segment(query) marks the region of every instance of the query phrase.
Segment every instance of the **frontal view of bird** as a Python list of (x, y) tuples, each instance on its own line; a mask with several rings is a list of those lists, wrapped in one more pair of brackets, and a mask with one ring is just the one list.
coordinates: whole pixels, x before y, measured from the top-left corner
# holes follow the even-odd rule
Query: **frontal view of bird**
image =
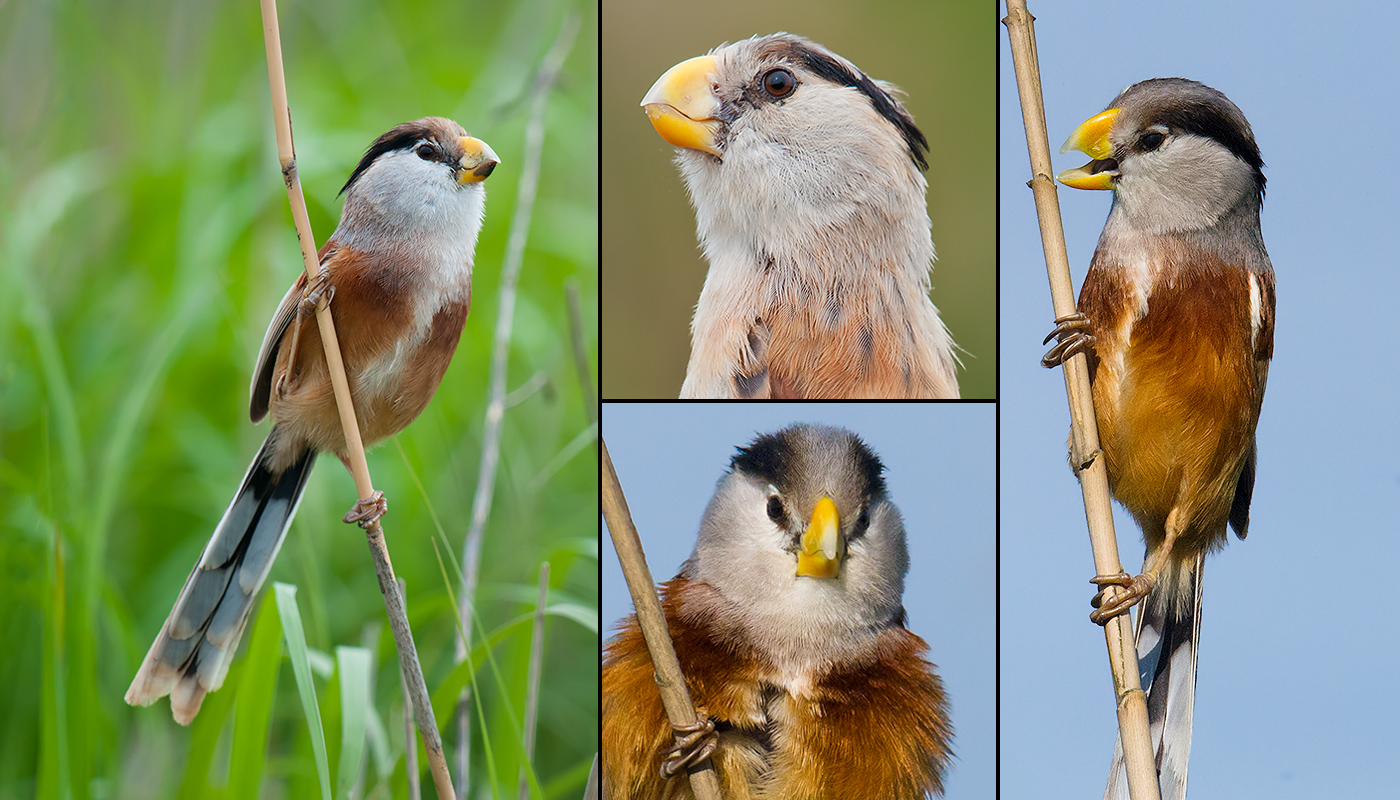
[(679, 149), (676, 159), (696, 213), (698, 233), (710, 267), (692, 321), (692, 350), (680, 396), (691, 398), (957, 398), (958, 392), (952, 341), (929, 295), (934, 249), (925, 199), (926, 139), (889, 84), (873, 80), (843, 57), (802, 37), (781, 33), (743, 40), (673, 66), (647, 92), (641, 103), (659, 135)]
[[(1093, 619), (1101, 624), (1139, 602), (1137, 646), (1163, 800), (1184, 797), (1191, 736), (1204, 557), (1227, 541), (1227, 525), (1245, 538), (1256, 467), (1255, 434), (1273, 350), (1274, 274), (1261, 236), (1260, 213), (1266, 184), (1260, 152), (1245, 116), (1224, 94), (1192, 80), (1152, 79), (1131, 86), (1073, 132), (1063, 149), (1088, 153), (1091, 163), (1059, 173), (1059, 181), (1074, 188), (1114, 190), (1113, 204), (1081, 291), (1077, 314), (1058, 320), (1057, 343), (1042, 363), (1053, 367), (1079, 351), (1088, 356), (1101, 445), (1112, 493), (1140, 525), (1147, 548), (1142, 575), (1100, 575)], [(1105, 798), (1128, 798), (1121, 746), (1115, 756)]]
[[(396, 126), (373, 142), (341, 191), (346, 198), (339, 226), (318, 253), (325, 279), (309, 286), (304, 272), (284, 297), (264, 337), (252, 378), (250, 416), (255, 423), (270, 413), (276, 420), (145, 658), (124, 699), (131, 705), (148, 705), (169, 694), (174, 718), (183, 725), (193, 721), (206, 694), (221, 687), (259, 591), (285, 538), (318, 452), (332, 452), (345, 463), (347, 452), (314, 313), (318, 300), (326, 299), (332, 313), (362, 437), (367, 445), (399, 432), (423, 410), (435, 392), (456, 349), (469, 311), (474, 251), (484, 215), (484, 181), (500, 161), (490, 147), (449, 119), (430, 117)], [(387, 510), (381, 497), (375, 503), (358, 503), (345, 520), (368, 523)]]
[(662, 586), (663, 606), (680, 665), (704, 724), (692, 730), (673, 731), (664, 713), (650, 658), (634, 615), (606, 647), (602, 673), (603, 795), (614, 800), (693, 798), (685, 769), (709, 756), (726, 800), (914, 800), (941, 792), (953, 737), (942, 683), (925, 657), (926, 643), (906, 628), (902, 596), (908, 561), (903, 521), (887, 494), (881, 461), (857, 435), (839, 428), (797, 425), (757, 438), (737, 451), (705, 511), (694, 550), (676, 577)]

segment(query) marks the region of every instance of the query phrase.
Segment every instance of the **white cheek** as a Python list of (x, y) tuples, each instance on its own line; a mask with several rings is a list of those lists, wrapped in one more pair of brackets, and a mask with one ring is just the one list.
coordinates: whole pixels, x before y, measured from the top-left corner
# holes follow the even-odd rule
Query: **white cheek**
[[(458, 185), (448, 164), (421, 159), (411, 151), (397, 151), (383, 155), (362, 174), (351, 189), (337, 237), (343, 245), (368, 251), (391, 251), (395, 257), (409, 256), (421, 272), (417, 285), (423, 296), (438, 301), (416, 305), (414, 327), (424, 335), (443, 302), (462, 302), (469, 294), (475, 248), (484, 216), (485, 191), (481, 183)], [(394, 366), (386, 361), (382, 368), (389, 370)]]
[(1255, 187), (1252, 168), (1215, 141), (1195, 135), (1179, 135), (1158, 150), (1125, 159), (1116, 197), (1117, 204), (1138, 229), (1155, 232), (1197, 230), (1211, 227)]

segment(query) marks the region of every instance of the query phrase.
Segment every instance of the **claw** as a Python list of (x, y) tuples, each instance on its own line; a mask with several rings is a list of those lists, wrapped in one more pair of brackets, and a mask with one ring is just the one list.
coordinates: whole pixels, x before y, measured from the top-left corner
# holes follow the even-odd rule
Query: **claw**
[[(1122, 572), (1110, 575), (1097, 575), (1089, 581), (1099, 586), (1100, 590), (1091, 600), (1091, 606), (1096, 609), (1090, 615), (1091, 622), (1104, 626), (1113, 618), (1123, 614), (1150, 594), (1155, 585), (1155, 577), (1146, 573), (1134, 576)], [(1119, 587), (1125, 590), (1110, 601), (1107, 594), (1109, 587)]]
[(660, 773), (663, 779), (670, 779), (710, 757), (719, 742), (714, 721), (701, 713), (701, 719), (691, 725), (673, 726), (676, 736), (676, 742), (666, 753), (661, 764)]
[(367, 530), (376, 525), (378, 521), (387, 511), (387, 502), (382, 491), (376, 491), (368, 498), (358, 500), (349, 512), (344, 516), (343, 521), (348, 524), (358, 524), (362, 529)]
[(1058, 339), (1057, 344), (1042, 358), (1041, 365), (1047, 368), (1060, 366), (1073, 355), (1089, 352), (1096, 343), (1096, 338), (1086, 330), (1091, 326), (1087, 316), (1079, 311), (1056, 319), (1056, 327), (1045, 338), (1041, 344), (1047, 344), (1053, 339)]
[(329, 284), (328, 272), (323, 270), (313, 279), (304, 292), (300, 305), (303, 311), (307, 313), (314, 312), (324, 295), (327, 306), (332, 301), (335, 293), (335, 286)]

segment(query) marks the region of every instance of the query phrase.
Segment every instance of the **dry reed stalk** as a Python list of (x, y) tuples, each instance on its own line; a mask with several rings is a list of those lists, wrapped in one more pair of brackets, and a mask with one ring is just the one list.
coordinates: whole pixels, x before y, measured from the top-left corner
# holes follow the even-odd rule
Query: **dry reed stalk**
[[(549, 93), (572, 47), (581, 23), (578, 14), (571, 14), (565, 21), (541, 64), (531, 91), (530, 114), (526, 129), (524, 153), (516, 205), (512, 219), (502, 273), (497, 322), (493, 340), (489, 400), (485, 418), (482, 449), (469, 528), (463, 544), (463, 585), (458, 600), (458, 614), (463, 623), (455, 641), (455, 663), (461, 664), (466, 658), (471, 645), (466, 635), (470, 630), (480, 566), (480, 558), (485, 526), (492, 504), (499, 453), (501, 424), (506, 406), (506, 380), (516, 292), (539, 176), (539, 169), (545, 126), (544, 119)], [(457, 760), (462, 793), (465, 797), (469, 776), (470, 735), (468, 689), (464, 688), (458, 699), (455, 711)]]
[[(1033, 22), (1024, 0), (1006, 0), (1008, 14), (1003, 20), (1009, 34), (1032, 172), (1029, 186), (1033, 191), (1056, 319), (1075, 312), (1076, 308), (1057, 194), (1052, 172)], [(1086, 357), (1080, 352), (1064, 363), (1063, 371), (1071, 415), (1071, 460), (1080, 481), (1097, 575), (1122, 573), (1115, 537), (1106, 469), (1100, 448)], [(1158, 800), (1159, 793), (1144, 694), (1140, 686), (1134, 636), (1128, 614), (1116, 616), (1104, 628), (1115, 692), (1118, 720), (1132, 800)], [(1104, 602), (1112, 603), (1120, 589), (1111, 586)]]
[[(402, 671), (407, 676), (414, 715), (425, 746), (439, 799), (456, 800), (419, 660), (379, 521), (375, 520), (365, 531), (398, 652)], [(270, 86), (279, 160), (310, 285), (321, 272), (314, 236), (311, 230), (296, 164), (275, 0), (261, 0)], [(317, 305), (316, 315), (339, 413), (346, 438), (349, 463), (359, 497), (366, 501), (375, 494), (368, 467), (327, 298), (323, 296)]]
[[(637, 618), (653, 663), (656, 680), (667, 716), (673, 727), (689, 726), (705, 720), (699, 719), (675, 654), (668, 627), (641, 544), (605, 442), (600, 438), (602, 465), (601, 498), (602, 511), (633, 601)], [(689, 777), (696, 800), (722, 800), (717, 777), (710, 758), (689, 769)]]

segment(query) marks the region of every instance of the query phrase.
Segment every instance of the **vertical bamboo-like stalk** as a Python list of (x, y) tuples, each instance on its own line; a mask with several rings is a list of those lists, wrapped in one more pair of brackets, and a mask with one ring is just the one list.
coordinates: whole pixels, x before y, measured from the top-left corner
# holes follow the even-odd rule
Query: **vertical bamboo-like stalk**
[[(502, 273), (497, 322), (493, 337), (489, 399), (485, 419), (482, 450), (469, 527), (463, 543), (463, 584), (459, 599), (458, 615), (463, 622), (455, 641), (455, 659), (460, 665), (466, 658), (471, 645), (469, 636), (480, 566), (480, 557), (486, 524), (492, 504), (499, 453), (501, 423), (505, 412), (508, 357), (517, 287), (539, 179), (541, 154), (545, 131), (545, 116), (549, 94), (572, 47), (582, 20), (576, 13), (567, 17), (543, 61), (532, 88), (529, 120), (526, 129), (524, 156)], [(468, 688), (464, 686), (455, 708), (456, 746), (461, 792), (465, 797), (469, 780), (470, 733)]]
[[(537, 604), (535, 612), (528, 671), (527, 696), (524, 718), (524, 734), (523, 743), (526, 759), (533, 759), (538, 711), (538, 704), (542, 664), (542, 656), (546, 607), (547, 603), (550, 567), (548, 562), (542, 562), (540, 569)], [(524, 766), (521, 767), (519, 781), (519, 800), (528, 800), (528, 783)]]
[[(377, 520), (365, 530), (403, 671), (407, 678), (416, 721), (425, 746), (438, 794), (443, 800), (456, 800), (417, 653), (380, 525)], [(311, 230), (296, 164), (275, 0), (261, 0), (270, 86), (279, 160), (309, 283), (321, 273), (314, 236)], [(370, 476), (331, 313), (324, 296), (317, 304), (316, 315), (338, 410), (346, 440), (349, 464), (360, 499), (370, 499), (375, 493)]]
[[(1033, 23), (1024, 0), (1006, 0), (1008, 14), (1003, 20), (1009, 34), (1032, 171), (1030, 184), (1035, 199), (1055, 316), (1062, 317), (1076, 310), (1057, 193), (1052, 173)], [(1105, 575), (1123, 572), (1117, 551), (1105, 462), (1101, 454), (1086, 357), (1078, 353), (1062, 365), (1071, 416), (1071, 459), (1080, 481), (1097, 574)], [(1158, 800), (1159, 792), (1147, 720), (1145, 696), (1140, 687), (1134, 636), (1127, 613), (1114, 618), (1104, 627), (1117, 703), (1117, 716), (1132, 800)], [(1111, 603), (1120, 589), (1111, 586), (1104, 602)]]
[[(663, 610), (621, 487), (604, 440), (600, 438), (602, 464), (601, 497), (602, 511), (621, 565), (652, 662), (664, 709), (673, 727), (692, 725), (699, 720), (673, 648)], [(721, 800), (717, 776), (709, 758), (690, 770), (688, 777), (696, 800)]]

